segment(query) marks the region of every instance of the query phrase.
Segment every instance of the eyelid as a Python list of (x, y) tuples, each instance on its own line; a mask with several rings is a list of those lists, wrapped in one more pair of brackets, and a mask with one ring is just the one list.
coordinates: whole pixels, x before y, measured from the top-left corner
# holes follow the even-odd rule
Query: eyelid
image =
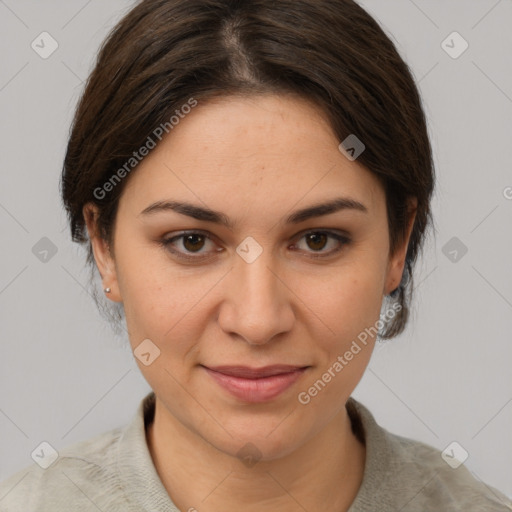
[(335, 249), (328, 251), (306, 251), (305, 258), (320, 259), (326, 259), (338, 253), (353, 240), (351, 238), (345, 231), (335, 230), (328, 228), (318, 228), (316, 229), (307, 229), (297, 234), (294, 238), (294, 240), (299, 241), (306, 235), (311, 234), (323, 234), (332, 239), (334, 239), (341, 244), (340, 246)]
[[(346, 232), (339, 230), (335, 230), (331, 228), (312, 228), (301, 231), (294, 236), (292, 245), (301, 240), (305, 235), (312, 234), (324, 234), (329, 238), (334, 239), (339, 242), (341, 246), (333, 250), (325, 252), (306, 251), (307, 255), (304, 257), (317, 258), (327, 258), (339, 252), (352, 241), (350, 236)], [(166, 250), (177, 256), (177, 258), (190, 261), (201, 262), (212, 257), (213, 253), (197, 253), (197, 256), (191, 256), (195, 253), (185, 253), (180, 251), (174, 250), (170, 248), (173, 242), (192, 234), (198, 234), (215, 243), (214, 238), (210, 232), (199, 229), (193, 229), (189, 230), (184, 230), (170, 236), (165, 236), (160, 241), (160, 245)], [(221, 252), (221, 249), (214, 252)]]
[[(177, 258), (193, 262), (201, 262), (212, 257), (212, 253), (198, 253), (198, 256), (192, 256), (193, 252), (188, 254), (177, 250), (171, 249), (171, 246), (174, 241), (182, 239), (188, 235), (195, 234), (203, 236), (214, 243), (214, 238), (211, 233), (200, 229), (192, 229), (188, 230), (184, 230), (170, 236), (164, 236), (160, 241), (160, 245), (166, 250), (177, 256)], [(219, 250), (214, 252), (220, 252)]]
[(336, 236), (345, 238), (346, 239), (350, 239), (350, 236), (348, 232), (344, 230), (332, 228), (323, 228), (311, 228), (305, 229), (294, 235), (293, 240), (299, 239), (303, 237), (304, 235), (312, 233), (321, 233), (336, 237)]

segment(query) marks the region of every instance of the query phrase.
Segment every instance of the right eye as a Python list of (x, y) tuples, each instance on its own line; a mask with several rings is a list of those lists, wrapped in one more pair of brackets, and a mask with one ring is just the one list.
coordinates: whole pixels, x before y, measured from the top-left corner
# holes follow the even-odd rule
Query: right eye
[[(179, 258), (191, 261), (192, 260), (202, 260), (211, 257), (211, 252), (206, 251), (202, 252), (201, 251), (208, 243), (213, 244), (214, 243), (211, 237), (207, 232), (199, 231), (186, 231), (174, 236), (164, 238), (160, 242), (167, 250)], [(223, 249), (217, 250), (213, 252), (219, 252)], [(199, 254), (199, 256), (195, 256), (192, 254)], [(177, 249), (181, 246), (181, 250)]]

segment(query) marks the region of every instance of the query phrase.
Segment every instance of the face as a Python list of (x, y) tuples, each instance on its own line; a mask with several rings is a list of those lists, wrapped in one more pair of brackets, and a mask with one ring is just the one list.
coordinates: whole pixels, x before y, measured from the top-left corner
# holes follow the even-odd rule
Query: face
[[(383, 297), (400, 283), (407, 242), (391, 256), (384, 189), (374, 175), (339, 151), (339, 142), (317, 107), (294, 97), (269, 95), (243, 98), (227, 98), (196, 106), (142, 162), (131, 175), (119, 203), (114, 240), (114, 257), (99, 238), (93, 237), (94, 252), (104, 285), (112, 288), (109, 298), (123, 303), (132, 350), (149, 354), (136, 361), (169, 421), (233, 456), (249, 441), (258, 447), (264, 458), (271, 459), (294, 451), (323, 429), (343, 406), (362, 376), (373, 349), (374, 337), (362, 334), (378, 322)], [(320, 205), (332, 205), (312, 211)]]

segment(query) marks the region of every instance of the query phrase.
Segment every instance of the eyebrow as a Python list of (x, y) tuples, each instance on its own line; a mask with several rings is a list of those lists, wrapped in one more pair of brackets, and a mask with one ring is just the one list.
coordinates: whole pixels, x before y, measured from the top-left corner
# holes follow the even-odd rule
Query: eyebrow
[[(163, 200), (155, 202), (144, 209), (139, 215), (148, 216), (159, 212), (172, 211), (188, 216), (201, 221), (210, 222), (223, 225), (232, 230), (235, 224), (223, 213), (207, 208), (180, 201)], [(316, 204), (294, 212), (286, 218), (286, 223), (291, 224), (297, 224), (313, 218), (327, 215), (344, 210), (353, 210), (368, 213), (368, 208), (360, 202), (351, 198), (343, 197), (339, 197), (327, 202)]]

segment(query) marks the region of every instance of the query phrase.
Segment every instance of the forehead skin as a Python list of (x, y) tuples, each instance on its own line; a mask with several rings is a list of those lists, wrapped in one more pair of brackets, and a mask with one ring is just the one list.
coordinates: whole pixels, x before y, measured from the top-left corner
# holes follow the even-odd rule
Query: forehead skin
[(291, 211), (339, 196), (348, 196), (361, 202), (369, 209), (369, 217), (379, 224), (380, 229), (387, 228), (384, 191), (378, 179), (362, 166), (345, 158), (338, 149), (339, 143), (322, 111), (315, 105), (294, 96), (267, 96), (221, 98), (193, 108), (139, 165), (130, 177), (120, 201), (118, 215), (135, 217), (153, 201), (169, 199), (178, 199), (225, 212), (236, 226), (236, 232), (251, 230), (251, 236), (266, 234), (285, 219)]

